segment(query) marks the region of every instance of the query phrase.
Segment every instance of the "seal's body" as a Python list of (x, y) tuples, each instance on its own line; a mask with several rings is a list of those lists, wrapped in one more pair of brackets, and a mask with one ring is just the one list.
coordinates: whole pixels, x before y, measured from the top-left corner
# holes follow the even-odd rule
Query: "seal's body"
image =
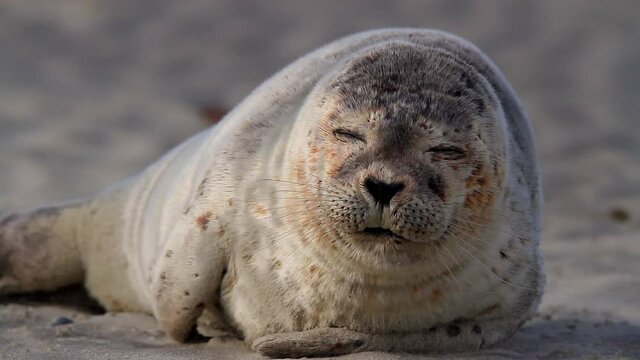
[(50, 289), (83, 281), (88, 289), (107, 309), (152, 312), (172, 338), (185, 341), (198, 320), (200, 333), (215, 335), (218, 330), (237, 332), (264, 354), (275, 356), (338, 354), (364, 350), (461, 351), (487, 346), (508, 338), (535, 310), (545, 282), (538, 248), (540, 190), (531, 130), (512, 90), (492, 63), (472, 45), (452, 35), (429, 30), (383, 30), (354, 35), (328, 45), (296, 61), (259, 87), (218, 125), (188, 140), (137, 176), (108, 189), (97, 198), (5, 218), (0, 224), (0, 294)]

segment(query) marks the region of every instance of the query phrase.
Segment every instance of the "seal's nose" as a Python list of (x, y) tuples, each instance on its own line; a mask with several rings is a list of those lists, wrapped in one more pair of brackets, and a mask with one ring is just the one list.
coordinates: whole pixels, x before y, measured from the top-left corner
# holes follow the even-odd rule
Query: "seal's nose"
[(372, 178), (367, 178), (365, 181), (365, 186), (369, 192), (376, 202), (384, 206), (388, 205), (393, 197), (405, 187), (405, 185), (401, 183), (386, 183), (376, 179)]

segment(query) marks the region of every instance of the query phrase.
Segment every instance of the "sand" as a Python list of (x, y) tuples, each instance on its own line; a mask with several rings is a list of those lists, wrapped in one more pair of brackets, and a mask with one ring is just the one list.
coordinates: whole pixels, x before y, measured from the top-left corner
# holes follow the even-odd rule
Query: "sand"
[[(398, 1), (381, 3), (374, 1), (273, 2), (243, 1), (126, 2), (122, 1), (4, 1), (0, 3), (0, 211), (11, 212), (89, 194), (138, 171), (176, 144), (207, 126), (199, 114), (203, 107), (230, 109), (265, 78), (297, 57), (337, 37), (362, 30), (393, 26), (435, 27), (462, 35), (480, 46), (496, 61), (517, 90), (534, 124), (545, 192), (542, 244), (549, 284), (538, 314), (503, 346), (473, 354), (442, 356), (437, 358), (640, 359), (640, 105), (640, 24), (637, 20), (639, 1)], [(250, 359), (259, 357), (238, 341), (177, 345), (166, 338), (153, 318), (139, 314), (102, 314), (79, 287), (48, 295), (17, 297), (0, 301), (0, 359), (130, 359)], [(423, 359), (427, 356), (399, 354), (365, 353), (343, 357), (347, 359)], [(61, 315), (74, 321), (70, 325), (50, 326)]]

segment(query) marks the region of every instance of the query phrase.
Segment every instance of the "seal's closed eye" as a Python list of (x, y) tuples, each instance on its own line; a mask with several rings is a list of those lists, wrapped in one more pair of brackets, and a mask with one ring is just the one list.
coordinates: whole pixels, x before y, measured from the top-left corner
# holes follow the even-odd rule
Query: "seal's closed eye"
[(439, 158), (450, 160), (457, 160), (466, 157), (466, 152), (461, 148), (457, 146), (453, 145), (437, 145), (439, 146), (431, 147), (428, 152), (437, 154)]
[(363, 135), (356, 132), (352, 130), (349, 130), (340, 128), (333, 130), (334, 137), (335, 136), (339, 141), (346, 142), (362, 142), (366, 143), (366, 141)]

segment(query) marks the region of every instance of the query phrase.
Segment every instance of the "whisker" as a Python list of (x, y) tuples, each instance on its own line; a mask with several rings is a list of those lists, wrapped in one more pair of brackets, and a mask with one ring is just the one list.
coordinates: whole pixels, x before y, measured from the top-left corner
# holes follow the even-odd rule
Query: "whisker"
[(262, 178), (264, 179), (259, 179), (255, 181), (259, 182), (268, 181), (275, 182), (279, 182), (294, 185), (314, 188), (320, 190), (327, 191), (331, 193), (340, 194), (344, 194), (344, 191), (340, 190), (341, 191), (331, 191), (331, 189), (328, 189), (310, 184), (300, 183), (288, 180)]
[[(490, 243), (490, 241), (480, 238), (472, 234), (469, 234), (461, 230), (462, 235), (464, 235), (468, 238), (470, 238), (485, 245)], [(479, 252), (484, 249), (476, 247), (472, 242), (467, 241), (461, 237), (455, 237), (454, 241), (461, 241), (466, 245), (470, 247), (475, 251)], [(505, 248), (501, 247), (498, 250), (504, 253), (508, 256), (515, 259), (521, 259), (522, 255), (512, 252)], [(521, 261), (519, 265), (533, 271), (538, 271), (537, 268)]]
[[(479, 289), (473, 282), (463, 280), (463, 284), (471, 287), (476, 293), (489, 294), (494, 294), (498, 293), (497, 291), (483, 290)], [(443, 246), (444, 250), (448, 253), (449, 257), (456, 263), (459, 268), (462, 268), (462, 265), (449, 249), (445, 246)], [(459, 291), (462, 295), (462, 292), (458, 286)], [(438, 251), (437, 248), (436, 246), (436, 251)], [(461, 280), (459, 279), (456, 277), (457, 280)], [(449, 272), (451, 272), (450, 269)]]
[[(272, 192), (275, 193), (283, 193), (281, 192), (288, 193), (310, 194), (306, 192), (298, 190), (276, 190)], [(313, 195), (319, 194), (320, 195), (332, 197), (341, 198), (344, 196), (336, 195), (333, 193), (310, 193)]]
[(536, 289), (534, 289), (517, 284), (514, 284), (508, 281), (501, 277), (493, 271), (483, 262), (476, 257), (459, 244), (455, 242), (452, 242), (473, 259), (478, 262), (481, 266), (493, 276), (500, 281), (505, 284), (513, 287), (518, 288), (525, 290), (532, 291), (536, 291)]
[[(312, 176), (324, 183), (325, 182), (324, 179), (321, 178), (315, 174), (312, 173), (304, 170), (305, 169), (296, 168), (295, 170), (301, 171), (304, 172), (304, 173)], [(341, 181), (337, 179), (334, 179), (338, 184), (344, 187), (350, 188), (351, 187), (345, 184)], [(339, 190), (340, 190), (337, 186), (330, 184), (327, 185), (330, 186), (331, 186)]]

